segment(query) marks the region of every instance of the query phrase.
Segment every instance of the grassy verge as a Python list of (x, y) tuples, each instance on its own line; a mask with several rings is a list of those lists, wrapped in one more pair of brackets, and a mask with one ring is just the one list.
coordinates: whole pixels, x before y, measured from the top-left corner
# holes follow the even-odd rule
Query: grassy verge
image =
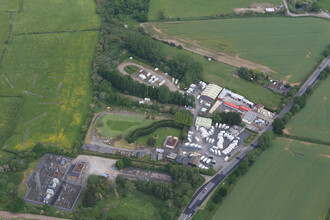
[(179, 137), (181, 131), (180, 130), (175, 128), (163, 127), (164, 128), (159, 128), (150, 134), (145, 136), (139, 137), (136, 141), (137, 145), (140, 145), (147, 146), (147, 142), (149, 138), (154, 138), (156, 141), (154, 146), (157, 147), (162, 147), (164, 141), (167, 135), (168, 136), (172, 136)]

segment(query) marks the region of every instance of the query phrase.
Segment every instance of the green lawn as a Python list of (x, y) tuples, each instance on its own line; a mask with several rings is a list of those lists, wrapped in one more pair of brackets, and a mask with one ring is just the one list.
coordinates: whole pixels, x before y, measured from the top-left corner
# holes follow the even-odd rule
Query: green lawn
[(278, 72), (271, 74), (272, 78), (286, 80), (290, 82), (300, 82), (304, 79), (317, 63), (325, 47), (330, 43), (329, 39), (330, 31), (330, 21), (324, 19), (312, 18), (303, 18), (264, 17), (260, 18), (250, 18), (195, 21), (178, 23), (164, 23), (158, 24), (158, 28), (168, 34), (182, 38), (196, 41), (200, 44), (207, 47), (239, 56), (257, 63), (268, 66)]
[[(146, 116), (140, 115), (128, 115), (116, 113), (106, 114), (101, 117), (96, 123), (96, 127), (98, 131), (102, 136), (111, 137), (115, 137), (119, 135), (125, 136), (131, 131), (137, 129), (135, 128), (146, 126), (151, 124), (157, 120), (146, 119)], [(104, 126), (100, 126), (100, 122), (102, 122)]]
[(286, 220), (299, 219), (325, 219), (326, 214), (330, 203), (330, 190), (329, 186), (330, 176), (330, 161), (329, 157), (330, 153), (330, 149), (325, 145), (306, 144), (302, 142), (285, 139), (277, 139), (272, 146), (263, 153), (249, 170), (247, 174), (243, 176), (228, 197), (223, 203), (212, 219), (234, 219), (257, 220), (265, 219), (269, 220), (276, 219)]
[(180, 130), (175, 128), (162, 127), (155, 130), (155, 131), (148, 135), (140, 137), (136, 140), (136, 143), (139, 145), (147, 146), (147, 141), (150, 137), (154, 137), (156, 140), (155, 147), (162, 147), (164, 141), (167, 135), (168, 136), (174, 136), (179, 137), (180, 133)]
[(133, 65), (129, 65), (124, 67), (124, 71), (125, 71), (130, 74), (132, 74), (138, 71), (139, 71), (139, 67)]
[(162, 10), (164, 11), (166, 16), (172, 18), (196, 17), (207, 16), (215, 16), (218, 14), (234, 14), (233, 8), (242, 8), (249, 7), (253, 3), (271, 3), (276, 5), (280, 5), (283, 3), (279, 0), (210, 0), (206, 1), (200, 0), (151, 0), (150, 2), (149, 19), (159, 19), (159, 11)]
[(49, 1), (36, 0), (32, 1), (24, 1), (23, 13), (19, 13), (14, 15), (14, 33), (28, 33), (43, 32), (66, 31), (92, 29), (98, 28), (100, 24), (100, 20), (99, 16), (95, 13), (96, 7), (95, 1), (91, 0), (67, 1), (69, 0), (53, 0)]
[(330, 95), (329, 91), (330, 85), (330, 77), (329, 77), (316, 89), (308, 100), (305, 108), (303, 109), (288, 123), (287, 128), (290, 134), (316, 139), (327, 141), (330, 141), (329, 137), (330, 135)]
[(251, 82), (242, 79), (235, 76), (236, 72), (236, 68), (222, 63), (217, 61), (209, 61), (204, 57), (200, 55), (184, 50), (175, 48), (167, 45), (164, 45), (166, 55), (170, 58), (170, 57), (174, 57), (177, 53), (183, 53), (192, 56), (195, 60), (200, 62), (203, 66), (203, 74), (204, 78), (207, 82), (219, 84), (222, 87), (227, 88), (242, 95), (248, 99), (256, 103), (262, 103), (269, 109), (273, 109), (277, 107), (281, 100), (281, 96), (272, 92), (268, 89)]
[(1, 145), (3, 140), (9, 135), (13, 132), (14, 125), (16, 120), (15, 120), (18, 113), (20, 109), (19, 106), (20, 106), (21, 98), (17, 97), (0, 97), (0, 143)]
[(0, 0), (0, 11), (14, 11), (18, 10), (19, 6), (19, 1), (21, 0)]
[(318, 5), (324, 10), (328, 10), (326, 11), (330, 12), (330, 0), (318, 0)]
[(0, 11), (0, 43), (0, 57), (3, 50), (4, 49), (5, 41), (8, 37), (9, 27), (9, 13), (2, 12)]

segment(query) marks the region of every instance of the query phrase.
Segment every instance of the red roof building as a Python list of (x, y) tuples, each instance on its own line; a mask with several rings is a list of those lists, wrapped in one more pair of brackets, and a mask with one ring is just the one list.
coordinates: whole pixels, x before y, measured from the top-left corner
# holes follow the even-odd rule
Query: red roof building
[(250, 111), (253, 110), (244, 106), (240, 106), (240, 109), (246, 111)]
[(234, 109), (237, 110), (239, 109), (239, 106), (233, 104), (228, 102), (225, 102), (224, 104), (229, 107)]

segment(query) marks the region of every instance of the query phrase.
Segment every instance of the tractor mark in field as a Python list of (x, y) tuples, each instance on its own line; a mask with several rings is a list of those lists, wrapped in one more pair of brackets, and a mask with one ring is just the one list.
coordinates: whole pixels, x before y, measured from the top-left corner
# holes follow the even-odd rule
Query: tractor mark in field
[(63, 103), (59, 102), (47, 102), (49, 103), (45, 102), (40, 102), (42, 103), (37, 103), (35, 104), (46, 105), (59, 105)]
[(48, 76), (48, 78), (57, 79), (73, 79), (73, 77), (69, 77), (55, 76)]
[(240, 68), (241, 67), (245, 67), (250, 69), (254, 69), (258, 68), (262, 71), (266, 73), (273, 73), (277, 72), (273, 70), (270, 67), (255, 63), (249, 60), (243, 59), (238, 56), (232, 56), (226, 53), (211, 49), (200, 45), (194, 41), (191, 41), (184, 39), (168, 35), (163, 32), (153, 24), (147, 23), (143, 23), (139, 25), (145, 28), (151, 24), (151, 28), (158, 34), (153, 35), (154, 38), (162, 41), (166, 41), (171, 42), (177, 45), (181, 45), (185, 49), (194, 53), (204, 56), (209, 57), (226, 64), (236, 67)]
[(59, 95), (59, 93), (61, 89), (63, 83), (61, 82), (60, 82), (57, 89), (56, 97), (55, 97), (56, 99)]
[(3, 76), (8, 83), (13, 90), (14, 88), (14, 87), (7, 77), (6, 77), (4, 73)]
[(26, 128), (26, 129), (23, 141), (22, 146), (24, 147), (27, 139), (28, 137), (29, 128)]
[(24, 123), (24, 125), (28, 124), (42, 117), (47, 115), (47, 112), (46, 112), (42, 114)]
[(29, 92), (30, 91), (23, 90), (23, 94), (29, 95), (28, 94), (37, 96), (43, 98), (43, 96), (35, 93)]
[(33, 82), (33, 88), (35, 88), (36, 82), (38, 76), (37, 72), (35, 75), (34, 73), (33, 79), (34, 77)]

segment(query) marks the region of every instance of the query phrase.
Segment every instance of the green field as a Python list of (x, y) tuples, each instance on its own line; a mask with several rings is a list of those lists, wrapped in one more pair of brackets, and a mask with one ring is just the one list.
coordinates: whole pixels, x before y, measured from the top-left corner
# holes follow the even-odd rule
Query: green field
[(8, 37), (9, 27), (9, 19), (10, 15), (8, 13), (2, 12), (0, 11), (0, 43), (0, 60), (1, 58), (1, 54), (4, 48), (5, 42), (5, 41)]
[(125, 71), (130, 74), (132, 74), (138, 71), (139, 69), (139, 67), (133, 65), (129, 65), (124, 67), (124, 71)]
[(268, 66), (277, 72), (270, 75), (274, 78), (284, 80), (291, 82), (300, 82), (304, 79), (317, 63), (320, 57), (322, 52), (329, 43), (330, 27), (330, 21), (324, 19), (312, 18), (292, 18), (274, 17), (266, 18), (250, 18), (195, 21), (176, 23), (160, 23), (157, 27), (167, 34), (197, 42), (203, 46), (236, 55), (260, 64)]
[(330, 85), (330, 77), (328, 77), (313, 93), (310, 98), (309, 98), (305, 108), (300, 111), (287, 125), (287, 129), (289, 133), (294, 135), (327, 141), (330, 141), (329, 137), (330, 135), (330, 95), (329, 91)]
[(19, 6), (19, 1), (21, 0), (0, 0), (0, 11), (14, 11), (18, 10)]
[(125, 196), (120, 195), (120, 199), (117, 199), (114, 193), (111, 194), (109, 199), (105, 199), (99, 202), (92, 208), (81, 208), (79, 211), (79, 215), (88, 218), (86, 219), (95, 218), (95, 216), (100, 216), (101, 212), (105, 214), (102, 215), (107, 216), (112, 218), (110, 219), (135, 219), (144, 220), (150, 219), (157, 220), (161, 220), (162, 218), (160, 215), (160, 209), (164, 207), (164, 202), (152, 196), (142, 193), (138, 191), (132, 192), (127, 191)]
[(12, 133), (15, 124), (16, 118), (17, 115), (20, 109), (20, 102), (22, 101), (20, 97), (0, 97), (0, 144), (3, 142), (6, 137)]
[(322, 9), (327, 11), (330, 12), (330, 1), (328, 0), (318, 0), (318, 4)]
[(172, 18), (196, 17), (207, 16), (215, 16), (218, 14), (234, 14), (233, 8), (244, 8), (248, 7), (253, 3), (271, 3), (275, 5), (280, 5), (283, 3), (279, 0), (218, 0), (210, 0), (206, 1), (200, 0), (151, 0), (150, 3), (149, 20), (158, 19), (159, 17), (159, 11), (162, 10), (164, 11), (166, 16)]
[(209, 61), (204, 57), (200, 55), (184, 50), (175, 48), (167, 45), (164, 45), (166, 55), (170, 58), (180, 53), (188, 54), (203, 65), (203, 73), (204, 79), (208, 82), (216, 83), (221, 86), (229, 89), (242, 95), (248, 99), (256, 103), (262, 103), (269, 109), (276, 109), (281, 100), (281, 96), (272, 92), (268, 89), (251, 82), (242, 79), (235, 76), (236, 72), (236, 68), (222, 63), (217, 61)]
[(66, 0), (38, 1), (24, 1), (24, 12), (22, 13), (15, 14), (14, 19), (14, 33), (24, 33), (47, 32), (66, 31), (91, 29), (95, 29), (99, 27), (100, 21), (99, 16), (95, 13), (96, 7), (95, 1), (91, 0), (68, 1)]
[[(23, 107), (18, 118), (17, 125), (13, 134), (4, 144), (8, 145), (6, 149), (24, 149), (32, 147), (37, 142), (59, 145), (70, 148), (80, 133), (81, 126), (89, 110), (89, 104), (92, 98), (92, 89), (90, 75), (92, 68), (92, 62), (99, 35), (98, 31), (73, 32), (64, 30), (71, 28), (84, 29), (88, 27), (98, 28), (99, 24), (94, 20), (88, 21), (89, 17), (84, 14), (97, 16), (95, 12), (95, 2), (91, 0), (78, 1), (81, 7), (70, 1), (24, 1), (23, 11), (13, 14), (13, 24), (14, 30), (0, 66), (0, 94), (4, 96), (24, 95)], [(37, 31), (57, 31), (63, 25), (63, 32), (59, 33), (17, 35), (17, 33), (26, 32), (26, 30)], [(53, 14), (49, 14), (52, 19), (44, 19), (45, 11), (40, 10), (40, 7), (46, 7), (53, 8)], [(68, 6), (60, 13), (54, 7), (56, 3), (62, 2), (63, 6)], [(2, 72), (8, 78), (9, 82), (3, 77)], [(83, 9), (83, 5), (92, 7)], [(73, 20), (72, 14), (76, 16)], [(70, 18), (74, 21), (68, 22)], [(73, 23), (74, 27), (69, 25)]]
[(242, 177), (228, 197), (223, 203), (212, 219), (237, 219), (254, 220), (265, 219), (269, 220), (276, 219), (286, 220), (299, 219), (325, 219), (326, 214), (330, 204), (330, 190), (329, 186), (330, 176), (330, 172), (329, 168), (330, 164), (330, 148), (324, 145), (307, 144), (302, 142), (285, 139), (277, 139), (272, 146), (263, 153), (249, 170), (246, 175)]
[(154, 137), (156, 140), (155, 147), (162, 147), (164, 141), (167, 135), (168, 136), (174, 136), (179, 137), (180, 133), (180, 130), (175, 128), (162, 127), (155, 130), (155, 131), (148, 135), (140, 137), (136, 140), (137, 145), (147, 146), (147, 141), (150, 137)]
[[(158, 120), (155, 120), (147, 119), (146, 116), (140, 115), (129, 115), (112, 113), (110, 114), (106, 114), (102, 116), (101, 117), (96, 123), (95, 127), (97, 128), (98, 134), (99, 132), (102, 136), (111, 137), (115, 137), (119, 135), (121, 135), (125, 136), (131, 131), (136, 129), (137, 128), (149, 125)], [(100, 122), (104, 123), (102, 124), (104, 125), (100, 126)]]

